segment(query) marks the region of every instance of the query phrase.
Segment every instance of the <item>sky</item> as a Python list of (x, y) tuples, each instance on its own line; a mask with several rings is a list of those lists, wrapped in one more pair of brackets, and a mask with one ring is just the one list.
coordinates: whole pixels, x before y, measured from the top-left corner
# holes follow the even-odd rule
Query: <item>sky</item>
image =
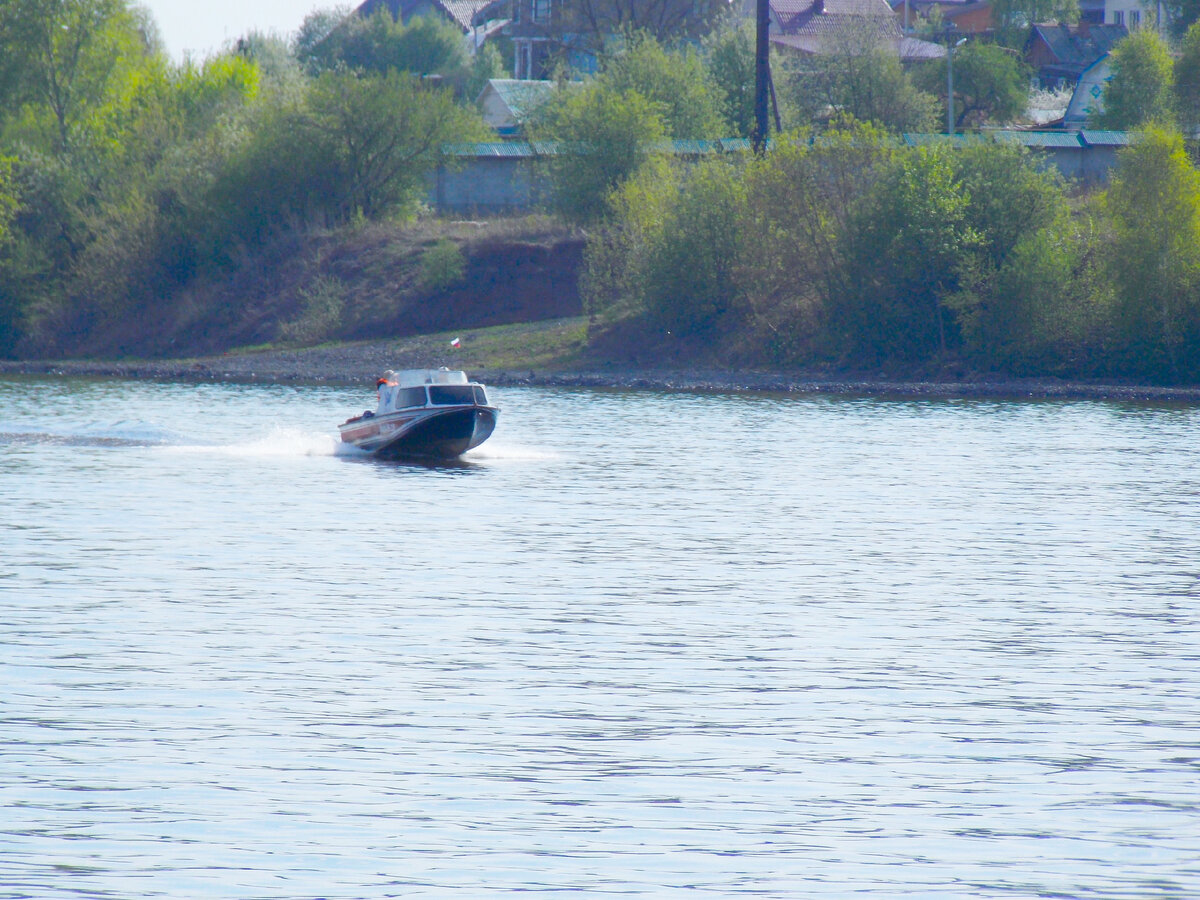
[(340, 5), (338, 0), (203, 0), (136, 0), (139, 4), (149, 9), (157, 23), (169, 53), (175, 60), (181, 60), (188, 50), (198, 61), (217, 51), (225, 41), (235, 40), (249, 30), (275, 31), (289, 37), (312, 10)]

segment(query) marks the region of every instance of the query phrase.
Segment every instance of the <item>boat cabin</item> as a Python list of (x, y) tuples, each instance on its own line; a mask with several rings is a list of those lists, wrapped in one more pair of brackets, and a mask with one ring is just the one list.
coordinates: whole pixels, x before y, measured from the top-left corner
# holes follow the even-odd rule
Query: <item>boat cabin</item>
[(430, 370), (408, 370), (387, 373), (386, 379), (379, 387), (379, 401), (376, 415), (408, 409), (444, 406), (488, 406), (488, 401), (484, 387), (477, 383), (469, 382), (465, 373), (443, 369)]

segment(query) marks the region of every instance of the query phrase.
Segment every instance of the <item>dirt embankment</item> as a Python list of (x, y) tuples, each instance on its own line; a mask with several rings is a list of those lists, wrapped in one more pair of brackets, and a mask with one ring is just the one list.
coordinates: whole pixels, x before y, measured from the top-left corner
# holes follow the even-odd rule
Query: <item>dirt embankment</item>
[[(247, 255), (240, 265), (125, 310), (99, 312), (86, 309), (54, 328), (35, 356), (62, 358), (155, 359), (211, 356), (246, 347), (309, 346), (329, 341), (373, 340), (581, 315), (578, 282), (584, 237), (546, 219), (532, 218), (473, 222), (370, 223), (354, 228), (290, 235)], [(451, 247), (449, 257), (434, 252)]]

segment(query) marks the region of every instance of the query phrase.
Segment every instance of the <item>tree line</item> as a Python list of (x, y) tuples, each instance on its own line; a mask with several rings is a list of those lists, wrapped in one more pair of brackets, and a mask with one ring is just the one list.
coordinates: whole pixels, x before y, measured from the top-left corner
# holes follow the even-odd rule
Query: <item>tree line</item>
[(1020, 376), (1125, 377), (1167, 382), (1200, 380), (1200, 175), (1186, 154), (1179, 131), (1151, 126), (1122, 154), (1108, 191), (1081, 196), (1015, 144), (978, 139), (957, 147), (945, 142), (910, 148), (876, 126), (847, 120), (820, 133), (807, 130), (780, 136), (761, 158), (712, 157), (686, 167), (664, 156), (649, 156), (613, 190), (588, 242), (583, 289), (591, 314), (601, 320), (635, 322), (667, 343), (700, 345), (733, 362), (935, 374), (946, 371), (994, 372)]
[[(1107, 192), (1082, 195), (1013, 146), (981, 141), (962, 148), (902, 146), (898, 131), (934, 131), (946, 105), (944, 61), (908, 69), (871, 35), (848, 35), (824, 57), (774, 59), (776, 105), (785, 128), (764, 157), (728, 156), (685, 166), (657, 152), (663, 140), (747, 136), (753, 127), (753, 27), (729, 18), (697, 40), (675, 45), (633, 32), (607, 49), (596, 76), (575, 81), (565, 71), (553, 98), (529, 124), (531, 136), (555, 141), (562, 151), (545, 159), (555, 211), (567, 226), (586, 225), (589, 242), (582, 288), (598, 321), (638, 323), (745, 362), (913, 368), (961, 365), (1020, 374), (1119, 375), (1166, 380), (1197, 376), (1200, 190), (1181, 135), (1193, 32), (1185, 34), (1162, 109), (1137, 119), (1145, 135), (1126, 152)], [(186, 326), (194, 314), (194, 285), (251, 264), (282, 236), (416, 216), (443, 145), (488, 137), (473, 101), (487, 79), (504, 75), (503, 53), (487, 47), (472, 56), (456, 27), (423, 17), (408, 23), (318, 9), (290, 39), (253, 32), (204, 61), (170, 62), (149, 18), (128, 0), (27, 0), (0, 5), (0, 354), (83, 350), (94, 335), (156, 318)], [(963, 46), (955, 57), (956, 109), (961, 127), (1017, 119), (1028, 101), (1028, 72), (1004, 46), (982, 43)], [(1136, 69), (1116, 55), (1113, 91)]]
[(204, 61), (171, 62), (148, 14), (127, 0), (24, 0), (0, 4), (0, 354), (43, 352), (86, 346), (89, 335), (150, 317), (187, 319), (186, 291), (196, 280), (235, 269), (281, 233), (412, 214), (423, 195), (425, 175), (440, 157), (442, 144), (488, 135), (471, 102), (486, 79), (504, 73), (495, 51), (470, 56), (456, 27), (429, 19), (397, 24), (386, 15), (354, 18), (342, 10), (314, 12), (291, 40), (254, 32)]

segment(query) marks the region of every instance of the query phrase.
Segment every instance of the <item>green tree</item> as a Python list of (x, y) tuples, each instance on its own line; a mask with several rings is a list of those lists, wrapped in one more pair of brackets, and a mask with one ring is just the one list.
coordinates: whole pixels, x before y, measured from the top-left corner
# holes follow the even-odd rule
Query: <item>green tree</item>
[(955, 179), (970, 200), (965, 221), (979, 238), (978, 251), (991, 267), (999, 267), (1005, 263), (1013, 249), (1024, 236), (1048, 226), (1067, 211), (1063, 183), (1054, 170), (1040, 169), (1028, 151), (1013, 143), (978, 141), (959, 148), (952, 158)]
[(1096, 126), (1120, 130), (1133, 130), (1149, 122), (1167, 122), (1172, 118), (1173, 84), (1173, 61), (1165, 43), (1153, 29), (1142, 29), (1132, 33), (1117, 44), (1110, 56), (1111, 77), (1104, 88), (1102, 112), (1096, 117)]
[(729, 25), (713, 32), (706, 39), (703, 46), (709, 72), (720, 97), (722, 114), (729, 131), (729, 136), (750, 138), (753, 134), (755, 126), (755, 93), (756, 77), (755, 54), (755, 31), (753, 23), (745, 21), (732, 21)]
[(969, 220), (969, 198), (955, 174), (952, 148), (934, 145), (899, 155), (859, 206), (846, 236), (847, 289), (833, 310), (850, 358), (863, 363), (922, 362), (943, 358), (959, 346), (959, 333), (947, 298), (958, 290), (961, 263), (981, 243)]
[(729, 4), (724, 0), (575, 0), (557, 7), (552, 15), (557, 17), (555, 32), (560, 35), (570, 35), (571, 44), (580, 39), (592, 49), (604, 51), (613, 36), (643, 33), (660, 42), (677, 41), (694, 41), (704, 36), (720, 19), (729, 14)]
[[(849, 292), (850, 265), (846, 261), (846, 235), (851, 231), (864, 197), (871, 196), (882, 173), (890, 171), (898, 148), (883, 129), (866, 123), (843, 120), (830, 129), (815, 136), (807, 132), (779, 135), (768, 154), (747, 164), (747, 236), (743, 242), (747, 275), (743, 283), (747, 303), (771, 332), (777, 344), (786, 333), (788, 345), (812, 338), (825, 327), (826, 314)], [(804, 355), (791, 346), (786, 353)]]
[(10, 256), (13, 236), (11, 226), (19, 206), (13, 175), (14, 159), (0, 156), (0, 357), (9, 356), (19, 335), (21, 306), (13, 290), (15, 279), (11, 270), (13, 266)]
[(335, 64), (334, 56), (338, 46), (336, 40), (332, 43), (325, 43), (341, 25), (349, 20), (352, 14), (350, 6), (343, 4), (330, 7), (315, 8), (306, 16), (292, 38), (291, 49), (296, 59), (312, 74), (331, 67)]
[(0, 249), (10, 240), (10, 227), (18, 207), (18, 203), (13, 176), (14, 159), (0, 156)]
[(1122, 150), (1104, 203), (1112, 230), (1109, 265), (1116, 288), (1118, 338), (1127, 354), (1128, 364), (1136, 374), (1175, 379), (1200, 377), (1200, 175), (1187, 157), (1180, 133), (1156, 126), (1145, 131), (1139, 140)]
[(711, 333), (719, 325), (729, 325), (741, 310), (739, 280), (742, 226), (745, 216), (745, 187), (739, 171), (728, 161), (719, 157), (702, 162), (689, 172), (677, 202), (668, 207), (650, 247), (645, 272), (645, 291), (649, 311), (655, 320), (677, 337)]
[(338, 174), (341, 185), (339, 203), (344, 216), (360, 212), (369, 218), (385, 215), (414, 201), (421, 192), (426, 174), (439, 162), (443, 143), (483, 137), (483, 126), (476, 114), (456, 104), (449, 91), (423, 86), (418, 77), (391, 71), (380, 79), (361, 79), (347, 73), (329, 73), (318, 78), (309, 97), (310, 124)]
[(212, 199), (220, 217), (229, 221), (244, 239), (256, 241), (290, 226), (310, 222), (338, 225), (359, 214), (372, 219), (406, 211), (421, 195), (428, 172), (438, 163), (443, 143), (480, 138), (483, 127), (477, 116), (454, 102), (451, 92), (424, 83), (414, 75), (392, 71), (381, 77), (359, 77), (350, 71), (326, 72), (317, 78), (306, 96), (289, 103), (260, 108), (257, 119), (239, 133), (236, 147), (215, 180)]
[(1080, 11), (1077, 0), (993, 0), (991, 7), (993, 23), (1007, 46), (1020, 47), (1034, 24), (1060, 23), (1070, 24), (1079, 21)]
[(259, 70), (264, 82), (284, 87), (295, 83), (302, 74), (300, 66), (287, 39), (277, 33), (251, 29), (235, 42), (233, 49), (238, 56), (255, 65)]
[[(1038, 346), (1045, 342), (1041, 322), (1051, 322), (1050, 311), (1064, 307), (1067, 298), (1074, 298), (1070, 276), (1078, 246), (1063, 183), (1055, 173), (1038, 168), (1027, 150), (1014, 144), (980, 141), (958, 149), (953, 158), (955, 178), (969, 202), (963, 223), (978, 239), (957, 264), (958, 290), (946, 297), (945, 304), (955, 312), (955, 324), (963, 338), (965, 351), (981, 364), (1002, 365), (1039, 355)], [(1061, 341), (1065, 334), (1059, 333), (1054, 340)]]
[(1188, 29), (1181, 42), (1179, 56), (1175, 59), (1173, 77), (1174, 101), (1180, 125), (1187, 138), (1194, 139), (1200, 129), (1200, 23), (1195, 23)]
[[(462, 35), (456, 27), (442, 19), (431, 16), (415, 16), (407, 23), (393, 20), (389, 11), (383, 6), (370, 16), (352, 14), (331, 26), (335, 12), (310, 14), (311, 28), (301, 27), (302, 36), (297, 42), (297, 54), (307, 70), (315, 74), (346, 67), (362, 73), (383, 74), (392, 69), (422, 75), (439, 75), (459, 82), (465, 79), (469, 63)], [(330, 29), (318, 41), (314, 37), (326, 28)]]
[[(1030, 71), (1012, 51), (995, 44), (971, 42), (954, 51), (953, 72), (956, 126), (991, 123), (1005, 124), (1021, 116), (1026, 110), (1029, 99)], [(920, 69), (918, 84), (945, 100), (948, 84), (946, 59)]]
[(554, 203), (558, 211), (569, 220), (580, 222), (594, 221), (606, 214), (609, 195), (638, 169), (654, 151), (654, 146), (666, 137), (662, 107), (649, 101), (636, 91), (618, 91), (599, 81), (572, 91), (559, 92), (535, 136), (557, 141), (558, 149), (547, 161)]
[(261, 88), (261, 68), (241, 55), (226, 54), (207, 58), (200, 67), (187, 60), (170, 75), (171, 87), (167, 101), (183, 132), (178, 137), (195, 137), (206, 133), (215, 126), (222, 116), (234, 114), (258, 98)]
[(679, 198), (682, 168), (675, 160), (662, 155), (652, 155), (612, 191), (608, 199), (609, 217), (602, 227), (589, 230), (580, 283), (580, 292), (589, 315), (609, 320), (636, 319), (646, 315), (646, 272), (651, 248), (659, 239), (665, 221)]
[(50, 130), (47, 142), (54, 152), (63, 152), (77, 139), (76, 131), (91, 112), (105, 101), (123, 70), (151, 51), (139, 29), (139, 19), (131, 13), (126, 0), (11, 0), (0, 5), (0, 43), (4, 57), (4, 105), (10, 109), (27, 104), (48, 111)]
[(791, 62), (785, 78), (787, 85), (784, 89), (804, 119), (812, 123), (824, 122), (833, 111), (895, 131), (926, 131), (933, 128), (937, 120), (937, 99), (933, 95), (918, 89), (901, 65), (897, 52), (871, 27), (831, 35), (826, 54), (802, 57)]
[(1200, 20), (1200, 0), (1168, 0), (1163, 5), (1163, 20), (1169, 31), (1175, 37), (1182, 37), (1191, 26)]
[(464, 99), (468, 102), (475, 103), (490, 79), (510, 77), (504, 61), (495, 44), (490, 42), (480, 46), (471, 61), (470, 68), (463, 92)]
[(709, 139), (722, 136), (725, 131), (721, 113), (721, 97), (700, 54), (690, 47), (669, 51), (648, 35), (640, 35), (632, 39), (627, 50), (609, 60), (598, 80), (606, 90), (622, 93), (636, 92), (660, 109), (664, 126), (669, 136), (677, 138)]

